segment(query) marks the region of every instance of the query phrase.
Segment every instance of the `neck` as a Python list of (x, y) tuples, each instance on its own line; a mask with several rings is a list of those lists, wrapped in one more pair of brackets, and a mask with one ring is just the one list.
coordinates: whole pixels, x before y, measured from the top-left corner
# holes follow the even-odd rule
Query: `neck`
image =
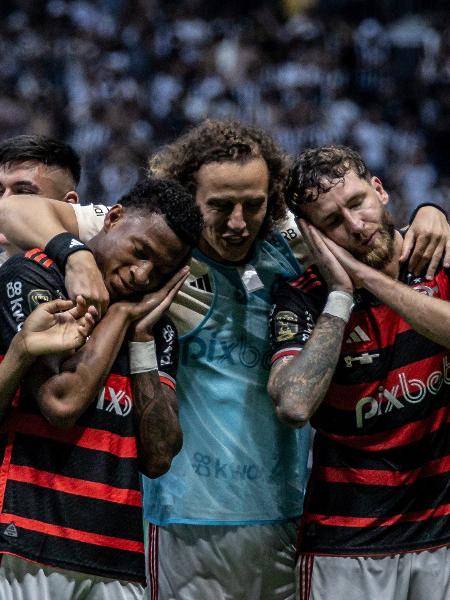
[(202, 253), (203, 255), (216, 262), (220, 264), (231, 266), (237, 266), (242, 265), (247, 263), (249, 259), (253, 254), (254, 250), (254, 243), (251, 247), (250, 250), (245, 257), (239, 260), (233, 261), (227, 260), (224, 258), (210, 245), (204, 239), (200, 239), (198, 244), (198, 248)]
[(101, 271), (100, 265), (102, 264), (101, 239), (101, 232), (100, 232), (88, 241), (84, 243), (92, 252), (97, 265)]

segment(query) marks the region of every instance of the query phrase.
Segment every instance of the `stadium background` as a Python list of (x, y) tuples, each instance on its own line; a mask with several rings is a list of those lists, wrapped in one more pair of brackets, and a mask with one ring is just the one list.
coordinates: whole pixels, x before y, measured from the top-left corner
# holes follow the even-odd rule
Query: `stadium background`
[(219, 118), (234, 117), (259, 124), (269, 130), (289, 154), (296, 154), (305, 147), (330, 142), (357, 145), (373, 172), (380, 175), (391, 194), (393, 214), (400, 223), (417, 202), (426, 200), (450, 207), (450, 8), (447, 1), (380, 0), (376, 2), (357, 0), (2, 0), (0, 7), (0, 139), (27, 132), (55, 136), (71, 143), (82, 156), (84, 173), (79, 190), (84, 201), (112, 201), (128, 190), (145, 168), (146, 158), (151, 152), (206, 116)]

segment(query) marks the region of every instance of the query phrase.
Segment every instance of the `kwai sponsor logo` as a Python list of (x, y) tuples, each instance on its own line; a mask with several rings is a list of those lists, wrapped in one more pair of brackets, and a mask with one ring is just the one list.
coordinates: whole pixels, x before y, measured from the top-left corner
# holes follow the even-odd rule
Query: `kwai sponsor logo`
[(367, 396), (360, 399), (357, 403), (355, 409), (356, 424), (357, 428), (363, 428), (366, 421), (395, 410), (401, 410), (408, 406), (408, 404), (417, 404), (423, 401), (427, 394), (436, 395), (440, 390), (443, 385), (450, 386), (450, 364), (447, 356), (442, 359), (442, 370), (433, 371), (428, 376), (425, 381), (417, 378), (407, 379), (405, 373), (401, 372), (398, 376), (398, 382), (393, 385), (390, 390), (386, 388), (379, 388), (378, 397)]

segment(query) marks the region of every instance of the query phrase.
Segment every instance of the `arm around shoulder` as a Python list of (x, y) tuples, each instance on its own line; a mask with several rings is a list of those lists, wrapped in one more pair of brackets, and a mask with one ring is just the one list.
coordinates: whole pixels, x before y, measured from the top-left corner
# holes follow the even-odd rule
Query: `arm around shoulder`
[[(10, 242), (19, 247), (25, 249), (35, 247), (43, 248), (57, 234), (67, 231), (75, 235), (79, 235), (77, 220), (73, 207), (70, 203), (50, 199), (34, 195), (13, 195), (3, 199), (0, 205), (0, 229), (6, 236)], [(40, 219), (35, 219), (38, 214)]]

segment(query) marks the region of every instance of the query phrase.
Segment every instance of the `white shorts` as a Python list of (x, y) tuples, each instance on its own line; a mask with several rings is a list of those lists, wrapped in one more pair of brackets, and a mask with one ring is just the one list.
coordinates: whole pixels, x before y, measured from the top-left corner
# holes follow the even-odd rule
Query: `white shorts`
[(145, 596), (145, 588), (141, 584), (110, 579), (52, 567), (26, 560), (15, 556), (5, 554), (1, 557), (0, 576), (0, 600), (143, 600)]
[(295, 554), (296, 524), (291, 522), (287, 523), (268, 525), (231, 526), (173, 525), (162, 528), (150, 524), (147, 547), (148, 566), (147, 579), (150, 600), (295, 600)]
[(407, 553), (381, 557), (334, 557), (301, 555), (297, 564), (297, 600), (450, 600), (450, 550), (447, 546), (433, 550)]

